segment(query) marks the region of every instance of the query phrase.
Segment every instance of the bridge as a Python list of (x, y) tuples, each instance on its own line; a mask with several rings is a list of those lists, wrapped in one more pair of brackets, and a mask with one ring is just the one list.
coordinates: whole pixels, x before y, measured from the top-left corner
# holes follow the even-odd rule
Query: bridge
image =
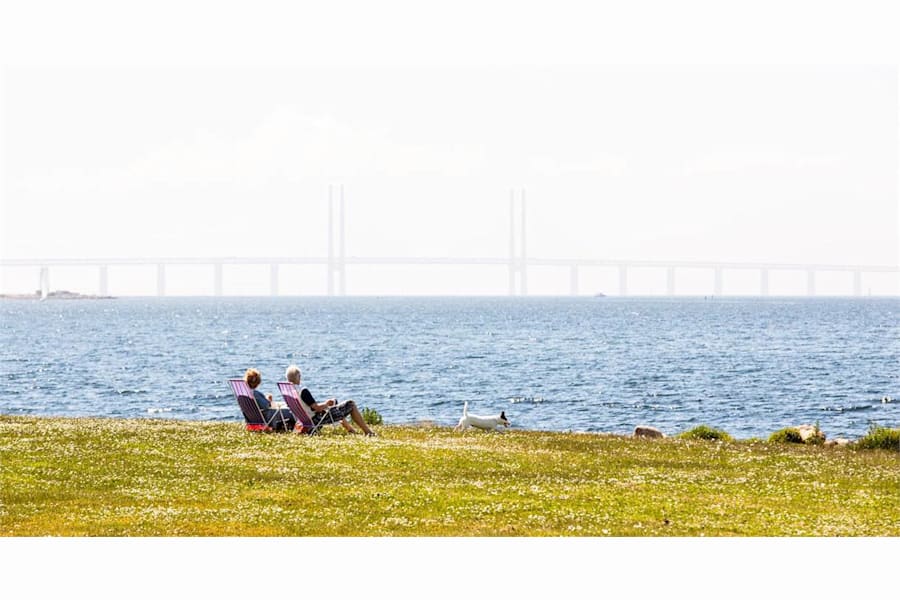
[[(603, 259), (531, 257), (527, 255), (525, 190), (511, 190), (509, 201), (509, 255), (504, 257), (457, 257), (347, 256), (345, 252), (345, 207), (343, 186), (329, 186), (328, 246), (326, 255), (309, 257), (278, 256), (266, 257), (193, 257), (0, 259), (0, 267), (26, 267), (38, 269), (38, 278), (45, 286), (49, 283), (50, 267), (96, 267), (98, 271), (98, 291), (100, 295), (109, 295), (108, 270), (110, 266), (156, 266), (156, 296), (166, 296), (166, 267), (178, 265), (206, 265), (210, 267), (214, 296), (223, 296), (223, 267), (227, 265), (250, 265), (269, 266), (270, 296), (279, 296), (279, 267), (286, 265), (318, 265), (325, 269), (327, 295), (346, 295), (346, 270), (347, 266), (424, 265), (481, 266), (488, 265), (506, 267), (508, 274), (508, 292), (510, 296), (528, 295), (528, 272), (531, 267), (555, 267), (569, 271), (569, 295), (579, 295), (579, 276), (582, 269), (593, 267), (613, 268), (618, 270), (618, 296), (628, 296), (629, 270), (641, 268), (665, 269), (667, 295), (675, 296), (678, 269), (704, 269), (711, 273), (711, 295), (720, 296), (724, 292), (723, 273), (727, 270), (757, 271), (759, 275), (759, 296), (769, 296), (769, 275), (774, 271), (798, 271), (806, 273), (806, 295), (815, 296), (817, 272), (845, 272), (852, 281), (853, 295), (862, 296), (863, 275), (873, 273), (892, 273), (900, 275), (900, 267), (887, 265), (808, 264), (794, 263)], [(335, 224), (335, 204), (338, 208), (338, 218)]]

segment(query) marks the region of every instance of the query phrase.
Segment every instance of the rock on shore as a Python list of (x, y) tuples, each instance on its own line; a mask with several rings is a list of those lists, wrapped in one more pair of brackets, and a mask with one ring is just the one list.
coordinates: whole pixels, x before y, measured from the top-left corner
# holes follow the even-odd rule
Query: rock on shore
[(633, 434), (633, 438), (662, 438), (666, 437), (664, 433), (655, 427), (640, 425), (635, 427)]
[(811, 425), (800, 425), (795, 427), (804, 443), (815, 443), (814, 437), (820, 442), (824, 442), (826, 438), (825, 434), (817, 426)]

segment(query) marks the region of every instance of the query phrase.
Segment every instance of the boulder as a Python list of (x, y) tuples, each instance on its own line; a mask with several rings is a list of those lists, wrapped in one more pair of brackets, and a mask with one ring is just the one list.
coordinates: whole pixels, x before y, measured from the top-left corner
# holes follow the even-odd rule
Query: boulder
[(845, 438), (837, 438), (826, 441), (824, 445), (829, 447), (842, 446), (846, 446), (850, 444), (850, 440)]
[(633, 437), (638, 438), (664, 438), (665, 436), (659, 429), (649, 426), (636, 426), (633, 433)]
[(794, 427), (800, 435), (803, 442), (806, 443), (817, 443), (813, 438), (817, 438), (820, 443), (825, 441), (826, 437), (825, 434), (814, 425), (801, 425)]

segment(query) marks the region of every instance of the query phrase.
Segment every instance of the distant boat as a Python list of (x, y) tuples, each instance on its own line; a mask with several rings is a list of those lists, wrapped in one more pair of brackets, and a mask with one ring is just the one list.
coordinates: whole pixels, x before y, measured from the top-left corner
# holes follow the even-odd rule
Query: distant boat
[(606, 295), (605, 294), (601, 292), (598, 292), (594, 294), (594, 297), (606, 297)]

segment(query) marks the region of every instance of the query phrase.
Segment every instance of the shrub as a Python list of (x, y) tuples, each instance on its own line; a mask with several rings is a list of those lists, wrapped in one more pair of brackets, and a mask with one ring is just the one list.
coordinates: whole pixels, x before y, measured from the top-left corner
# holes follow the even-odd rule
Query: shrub
[(366, 407), (364, 407), (361, 412), (363, 418), (367, 425), (381, 425), (383, 422), (382, 416), (374, 409)]
[(684, 439), (714, 440), (731, 441), (732, 437), (727, 432), (709, 427), (705, 425), (701, 425), (682, 433), (677, 437)]
[(808, 437), (805, 443), (812, 445), (823, 445), (825, 441), (825, 435), (821, 431), (819, 421), (816, 421), (814, 428), (814, 435)]
[(892, 429), (885, 427), (871, 424), (867, 435), (860, 439), (856, 444), (856, 448), (871, 449), (882, 449), (900, 452), (900, 429)]
[(803, 443), (803, 440), (799, 432), (796, 428), (788, 427), (774, 432), (769, 438), (769, 442), (786, 443)]

